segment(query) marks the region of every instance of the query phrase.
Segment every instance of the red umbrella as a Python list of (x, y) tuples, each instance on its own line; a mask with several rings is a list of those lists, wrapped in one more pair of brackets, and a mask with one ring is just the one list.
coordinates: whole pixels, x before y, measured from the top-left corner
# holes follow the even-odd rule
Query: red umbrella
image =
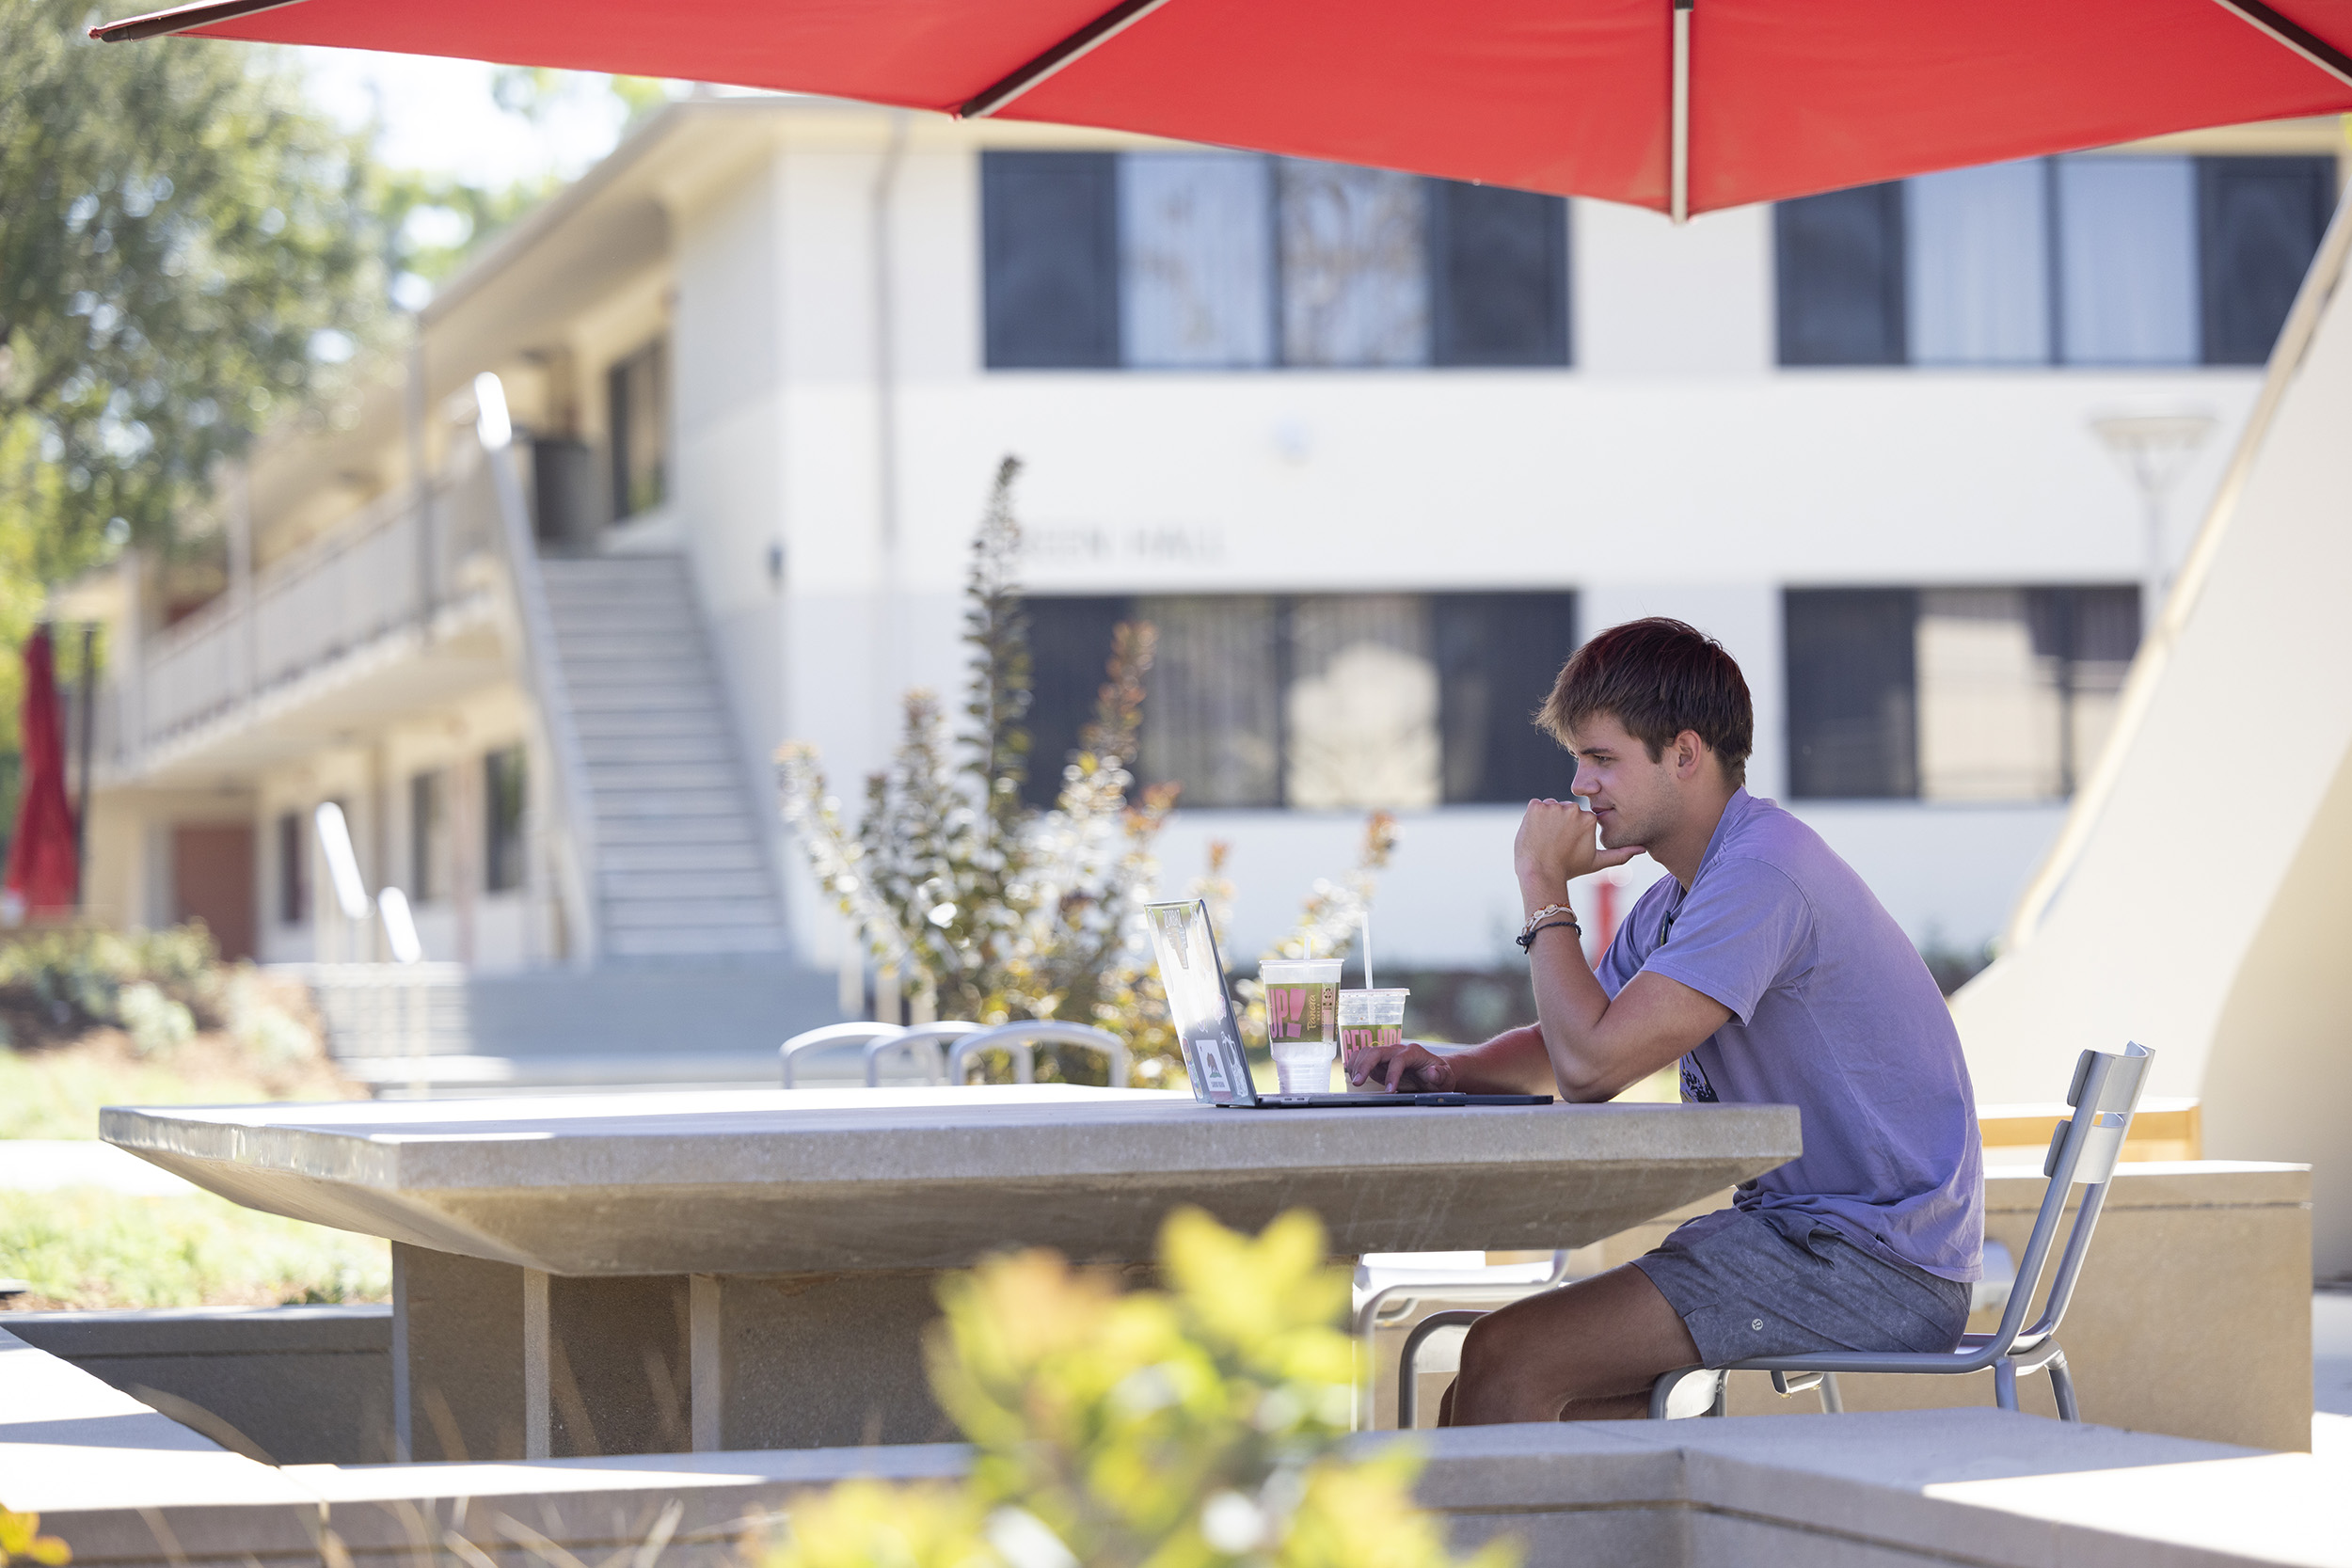
[(93, 29), (107, 40), (173, 34), (437, 55), (793, 90), (949, 112), (1097, 126), (1693, 213), (1979, 163), (2098, 146), (2193, 127), (2352, 110), (2352, 0), (211, 0)]
[(76, 905), (78, 872), (74, 818), (66, 795), (63, 736), (49, 629), (38, 627), (24, 648), (22, 738), (24, 766), (19, 814), (8, 849), (4, 884), (20, 911), (34, 915), (69, 916)]

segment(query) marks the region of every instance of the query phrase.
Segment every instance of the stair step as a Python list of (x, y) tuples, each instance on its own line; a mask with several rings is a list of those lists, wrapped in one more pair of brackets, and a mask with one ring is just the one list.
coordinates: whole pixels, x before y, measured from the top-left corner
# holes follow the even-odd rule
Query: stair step
[(780, 924), (775, 899), (766, 896), (732, 897), (691, 896), (676, 898), (637, 898), (604, 901), (607, 929), (691, 929), (746, 927), (772, 927)]
[(614, 843), (607, 836), (599, 846), (597, 867), (600, 879), (635, 874), (676, 875), (727, 873), (762, 866), (764, 856), (747, 833), (739, 833), (719, 840), (671, 839), (657, 843)]
[(620, 958), (680, 957), (704, 955), (780, 953), (786, 949), (786, 939), (782, 927), (709, 931), (698, 930), (617, 930), (609, 934), (605, 950)]
[(737, 846), (751, 853), (756, 842), (750, 817), (745, 813), (718, 816), (680, 817), (613, 817), (598, 822), (599, 853), (605, 848), (653, 847), (674, 845)]
[(598, 821), (731, 818), (741, 820), (747, 814), (739, 792), (732, 788), (683, 788), (603, 792), (593, 799)]
[(723, 763), (668, 764), (664, 763), (614, 762), (591, 764), (588, 768), (592, 797), (600, 802), (611, 796), (663, 794), (682, 790), (739, 790), (741, 782), (738, 769)]
[(578, 715), (672, 711), (707, 716), (706, 721), (723, 722), (715, 683), (660, 686), (631, 686), (626, 689), (579, 686), (566, 681), (573, 708)]
[(728, 739), (730, 727), (715, 703), (693, 706), (675, 705), (617, 706), (580, 711), (575, 699), (575, 731), (584, 739), (612, 737), (631, 739), (693, 736), (713, 736)]
[[(666, 866), (622, 869), (598, 866), (598, 892), (609, 907), (628, 899), (755, 898), (770, 906), (774, 902), (775, 889), (763, 864), (737, 860), (723, 867)], [(771, 919), (775, 912), (771, 906), (766, 914)]]
[(715, 724), (701, 732), (654, 735), (609, 734), (582, 737), (583, 755), (592, 770), (609, 766), (723, 764), (733, 768), (738, 762), (727, 737)]

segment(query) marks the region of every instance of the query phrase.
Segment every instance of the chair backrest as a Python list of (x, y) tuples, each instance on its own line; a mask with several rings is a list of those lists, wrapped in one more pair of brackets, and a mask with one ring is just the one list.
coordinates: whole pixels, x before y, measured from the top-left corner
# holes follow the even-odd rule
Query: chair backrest
[[(2029, 1348), (2055, 1333), (2068, 1306), (2134, 1114), (2140, 1099), (2153, 1052), (2130, 1042), (2120, 1054), (2085, 1050), (2078, 1060), (2067, 1099), (2074, 1114), (2056, 1127), (2043, 1167), (2050, 1183), (2016, 1272), (2016, 1279), (1995, 1337), (2003, 1354), (2022, 1338)], [(2053, 1278), (2043, 1312), (2030, 1328), (2021, 1326), (2038, 1288), (2071, 1192), (2075, 1185), (2087, 1187)]]
[(983, 1026), (968, 1021), (940, 1021), (930, 1023), (912, 1025), (895, 1036), (875, 1039), (864, 1048), (865, 1076), (866, 1086), (879, 1086), (881, 1057), (895, 1051), (917, 1053), (929, 1085), (953, 1082), (947, 1075), (939, 1047), (981, 1030)]
[(780, 1047), (783, 1087), (795, 1087), (795, 1066), (797, 1057), (804, 1053), (828, 1048), (891, 1040), (905, 1033), (902, 1025), (867, 1021), (837, 1023), (805, 1031), (786, 1040)]
[(1071, 1044), (1100, 1052), (1108, 1058), (1110, 1087), (1129, 1087), (1130, 1055), (1122, 1041), (1106, 1031), (1069, 1022), (1032, 1021), (1006, 1024), (962, 1036), (950, 1050), (946, 1081), (961, 1085), (971, 1059), (987, 1049), (1009, 1049), (1013, 1054), (1017, 1083), (1034, 1082), (1034, 1047), (1038, 1044)]

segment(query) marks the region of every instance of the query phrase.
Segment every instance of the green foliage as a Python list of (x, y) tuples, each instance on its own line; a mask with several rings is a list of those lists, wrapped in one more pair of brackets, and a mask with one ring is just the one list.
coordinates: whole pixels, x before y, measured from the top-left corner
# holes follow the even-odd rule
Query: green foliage
[[(951, 738), (937, 697), (922, 690), (908, 694), (905, 736), (889, 768), (867, 779), (865, 809), (854, 833), (844, 825), (813, 746), (790, 742), (777, 752), (782, 803), (819, 879), (871, 944), (878, 963), (907, 975), (923, 1005), (948, 1016), (991, 1022), (1034, 1018), (1093, 1023), (1124, 1034), (1147, 1073), (1165, 1070), (1171, 1044), (1155, 1020), (1138, 911), (1158, 871), (1151, 846), (1176, 796), (1171, 786), (1129, 793), (1152, 639), (1148, 625), (1119, 628), (1098, 705), (1052, 811), (1039, 812), (1022, 802), (1030, 742), (1025, 727), (1032, 670), (1014, 569), (1021, 540), (1010, 499), (1019, 462), (1008, 457), (998, 470), (965, 581), (969, 684), (961, 728)], [(1089, 1057), (1052, 1057), (1041, 1069), (1046, 1078), (1096, 1069)]]
[(210, 935), (199, 922), (158, 931), (124, 933), (87, 926), (35, 929), (0, 945), (0, 998), (33, 1005), (59, 1026), (114, 1025), (126, 1029), (143, 1054), (165, 1053), (194, 1036), (199, 1007), (212, 1017), (220, 1002), (221, 981)]
[(307, 408), (321, 421), (337, 418), (332, 393), (358, 350), (380, 334), (387, 315), (363, 150), (303, 103), (294, 76), (253, 50), (165, 42), (103, 45), (87, 40), (85, 0), (0, 0), (0, 54), (9, 64), (0, 93), (0, 531), (36, 581), (55, 582), (88, 565), (124, 536), (161, 541), (217, 459), (240, 451), (261, 424)]
[(39, 1535), (40, 1514), (0, 1510), (0, 1568), (20, 1560), (42, 1565), (46, 1568), (60, 1568), (71, 1560), (71, 1550), (61, 1539)]
[[(790, 741), (776, 752), (782, 807), (818, 879), (886, 971), (907, 977), (922, 1015), (990, 1022), (1045, 1018), (1091, 1024), (1122, 1037), (1144, 1081), (1168, 1080), (1182, 1065), (1139, 913), (1159, 875), (1152, 846), (1178, 796), (1173, 784), (1136, 788), (1133, 771), (1155, 635), (1148, 622), (1116, 627), (1095, 713), (1064, 768), (1054, 808), (1041, 812), (1023, 804), (1032, 742), (1025, 726), (1034, 673), (1015, 568), (1022, 537), (1010, 499), (1021, 464), (1009, 456), (999, 465), (964, 584), (968, 681), (961, 729), (950, 738), (939, 698), (920, 689), (906, 696), (904, 737), (889, 768), (867, 778), (860, 824), (849, 830), (813, 745)], [(1279, 955), (1344, 956), (1397, 837), (1392, 816), (1374, 813), (1358, 866), (1340, 881), (1317, 880)], [(1216, 845), (1207, 878), (1191, 891), (1210, 897), (1221, 928), (1232, 895)], [(1101, 1071), (1099, 1059), (1074, 1050), (1043, 1054), (1041, 1079)], [(1241, 986), (1261, 1036), (1263, 1007), (1249, 981)]]
[(0, 1274), (29, 1282), (34, 1306), (56, 1308), (151, 1307), (389, 1300), (389, 1245), (384, 1241), (250, 1210), (206, 1193), (182, 1196), (136, 1196), (84, 1187), (44, 1191), (0, 1191)]
[[(792, 1512), (789, 1538), (767, 1552), (760, 1568), (1085, 1564), (1089, 1568), (1435, 1568), (1454, 1563), (1438, 1526), (1410, 1501), (1419, 1458), (1401, 1446), (1358, 1460), (1343, 1452), (1353, 1392), (1353, 1344), (1338, 1325), (1348, 1302), (1346, 1275), (1325, 1264), (1321, 1225), (1302, 1211), (1283, 1216), (1254, 1239), (1227, 1230), (1198, 1211), (1178, 1212), (1162, 1230), (1160, 1271), (1171, 1289), (1120, 1293), (1107, 1277), (1039, 1251), (993, 1260), (943, 1289), (946, 1317), (929, 1345), (933, 1390), (977, 1449), (973, 1478), (961, 1491), (852, 1483)], [(1470, 1560), (1470, 1568), (1511, 1568), (1518, 1553), (1497, 1542)]]

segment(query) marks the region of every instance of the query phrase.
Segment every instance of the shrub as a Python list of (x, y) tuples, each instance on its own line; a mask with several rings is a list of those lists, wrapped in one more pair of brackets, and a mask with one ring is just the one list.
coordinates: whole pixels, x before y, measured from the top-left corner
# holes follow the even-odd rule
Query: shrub
[[(849, 1482), (792, 1510), (788, 1536), (764, 1552), (759, 1568), (843, 1568), (885, 1563), (919, 1568), (1263, 1564), (1290, 1568), (1435, 1568), (1454, 1563), (1437, 1523), (1410, 1501), (1418, 1456), (1394, 1443), (1368, 1459), (1344, 1453), (1353, 1394), (1354, 1345), (1338, 1325), (1349, 1300), (1346, 1273), (1326, 1265), (1320, 1222), (1294, 1211), (1250, 1239), (1188, 1209), (1171, 1216), (1161, 1232), (1160, 1273), (1171, 1288), (1120, 1294), (1105, 1277), (1040, 1250), (993, 1260), (943, 1287), (946, 1316), (929, 1345), (932, 1388), (977, 1450), (973, 1476), (962, 1488)], [(1510, 1568), (1518, 1554), (1499, 1541), (1469, 1559), (1469, 1568)]]

